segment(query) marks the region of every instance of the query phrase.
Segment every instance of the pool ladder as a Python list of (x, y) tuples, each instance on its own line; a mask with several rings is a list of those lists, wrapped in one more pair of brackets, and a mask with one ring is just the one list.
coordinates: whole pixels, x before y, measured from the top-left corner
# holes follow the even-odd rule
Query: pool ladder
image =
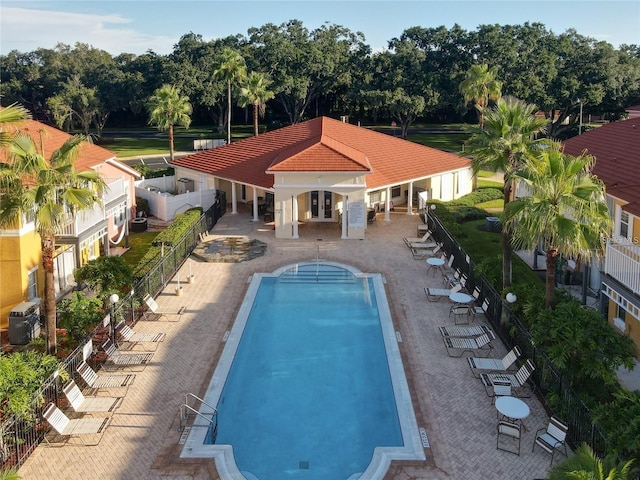
[[(204, 425), (192, 422), (191, 427), (206, 427), (211, 430), (212, 439), (212, 443), (215, 443), (217, 435), (218, 419), (217, 409), (207, 403), (199, 397), (191, 393), (186, 393), (184, 402), (180, 407), (180, 422), (179, 431), (183, 432), (189, 422), (189, 419), (193, 417), (194, 419), (199, 418), (204, 419), (207, 423)], [(190, 399), (199, 402), (212, 410), (211, 412), (204, 412), (198, 411), (195, 407), (195, 403), (192, 407), (189, 403)]]

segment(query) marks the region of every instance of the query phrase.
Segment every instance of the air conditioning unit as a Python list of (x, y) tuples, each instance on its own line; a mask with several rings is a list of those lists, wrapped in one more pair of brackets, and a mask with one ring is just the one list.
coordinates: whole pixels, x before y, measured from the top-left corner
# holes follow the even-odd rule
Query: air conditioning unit
[(176, 189), (178, 194), (183, 194), (189, 192), (193, 192), (194, 190), (194, 181), (191, 179), (185, 178), (181, 178), (177, 180), (177, 187)]
[(40, 336), (40, 326), (39, 317), (40, 313), (38, 304), (34, 302), (22, 302), (14, 307), (10, 312), (8, 317), (9, 323), (9, 343), (13, 345), (26, 345), (32, 340)]

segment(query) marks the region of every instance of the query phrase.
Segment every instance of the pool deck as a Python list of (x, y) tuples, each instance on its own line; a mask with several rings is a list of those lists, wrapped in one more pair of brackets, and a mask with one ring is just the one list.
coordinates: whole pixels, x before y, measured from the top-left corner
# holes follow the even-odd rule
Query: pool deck
[[(437, 326), (453, 325), (448, 300), (427, 302), (423, 287), (443, 287), (440, 275), (427, 274), (426, 262), (414, 259), (401, 238), (415, 237), (419, 216), (392, 211), (389, 222), (384, 222), (384, 214), (378, 214), (376, 222), (369, 226), (364, 240), (340, 240), (340, 230), (333, 224), (304, 224), (299, 227), (299, 240), (275, 240), (272, 226), (252, 221), (249, 213), (241, 211), (237, 215), (226, 214), (210, 233), (216, 235), (248, 235), (268, 244), (265, 255), (243, 263), (208, 263), (191, 260), (195, 284), (181, 282), (183, 295), (174, 295), (175, 279), (156, 299), (162, 310), (172, 310), (187, 306), (179, 321), (139, 321), (135, 328), (139, 332), (166, 332), (166, 339), (158, 347), (149, 365), (135, 379), (98, 446), (79, 446), (68, 444), (60, 448), (39, 446), (19, 471), (23, 479), (61, 478), (92, 479), (219, 479), (213, 460), (180, 459), (179, 409), (187, 392), (201, 396), (205, 390), (224, 346), (223, 337), (231, 328), (248, 286), (248, 280), (255, 272), (269, 272), (291, 263), (321, 259), (349, 264), (365, 272), (380, 273), (384, 276), (391, 315), (401, 338), (400, 348), (419, 426), (425, 428), (428, 436), (427, 462), (392, 462), (385, 480), (451, 479), (460, 480), (532, 480), (546, 477), (551, 456), (538, 447), (531, 453), (535, 430), (547, 425), (548, 417), (535, 395), (525, 400), (531, 409), (531, 415), (523, 421), (527, 429), (523, 436), (520, 456), (496, 449), (496, 411), (479, 380), (473, 377), (464, 358), (452, 358), (447, 355)], [(491, 357), (501, 357), (507, 352), (497, 339)], [(189, 267), (186, 263), (179, 274), (183, 280), (188, 276)]]

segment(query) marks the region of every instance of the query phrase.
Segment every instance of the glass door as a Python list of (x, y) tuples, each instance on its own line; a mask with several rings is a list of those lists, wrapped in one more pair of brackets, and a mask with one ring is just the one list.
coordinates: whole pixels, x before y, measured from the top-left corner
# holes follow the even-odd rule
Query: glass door
[(333, 194), (329, 191), (310, 191), (310, 203), (311, 221), (333, 221)]

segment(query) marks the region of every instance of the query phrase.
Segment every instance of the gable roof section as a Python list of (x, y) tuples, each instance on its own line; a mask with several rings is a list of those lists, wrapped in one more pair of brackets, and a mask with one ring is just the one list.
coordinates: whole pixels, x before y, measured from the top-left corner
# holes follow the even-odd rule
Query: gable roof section
[(397, 185), (412, 179), (424, 178), (440, 173), (469, 167), (470, 161), (462, 157), (326, 117), (319, 117), (305, 122), (286, 127), (220, 147), (173, 160), (172, 164), (188, 168), (230, 180), (267, 188), (273, 188), (273, 172), (350, 172), (366, 174), (367, 189)]
[[(18, 123), (13, 127), (16, 131), (20, 131), (26, 133), (32, 138), (39, 150), (41, 142), (41, 137), (40, 133), (42, 132), (43, 155), (48, 161), (51, 157), (53, 152), (57, 150), (72, 136), (63, 131), (34, 120), (26, 120)], [(84, 142), (80, 147), (78, 156), (74, 164), (75, 170), (79, 172), (93, 168), (111, 159), (115, 159), (115, 154), (104, 148), (89, 142)], [(6, 161), (6, 152), (0, 152), (0, 161)]]
[(635, 216), (640, 216), (640, 119), (631, 119), (613, 122), (571, 138), (563, 142), (565, 153), (576, 156), (581, 154), (585, 150), (596, 159), (594, 173), (605, 183), (607, 193), (629, 203), (622, 208)]

